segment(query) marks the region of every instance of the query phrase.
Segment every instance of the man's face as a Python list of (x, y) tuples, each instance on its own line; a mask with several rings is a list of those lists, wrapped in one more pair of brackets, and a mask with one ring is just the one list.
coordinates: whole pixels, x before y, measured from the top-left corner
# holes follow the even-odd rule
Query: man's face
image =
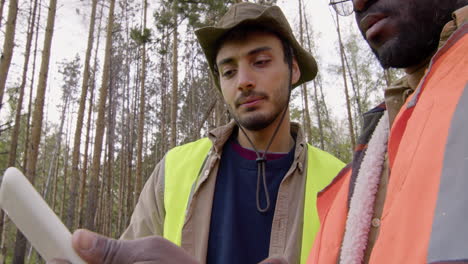
[(356, 20), (362, 34), (366, 40), (384, 68), (392, 67), (399, 68), (404, 68), (419, 64), (423, 61), (435, 51), (437, 47), (441, 31), (445, 23), (449, 21), (453, 6), (456, 0), (353, 0), (355, 10)]
[[(218, 68), (221, 88), (224, 98), (229, 107), (231, 112), (243, 127), (249, 130), (257, 131), (267, 127), (280, 115), (287, 105), (288, 101), (289, 75), (289, 68), (284, 58), (283, 48), (280, 40), (273, 34), (260, 32), (248, 34), (245, 39), (233, 41), (228, 41), (222, 44), (216, 58), (216, 63)], [(294, 59), (292, 69), (292, 74), (291, 83), (297, 82), (300, 76), (300, 72), (296, 61)]]

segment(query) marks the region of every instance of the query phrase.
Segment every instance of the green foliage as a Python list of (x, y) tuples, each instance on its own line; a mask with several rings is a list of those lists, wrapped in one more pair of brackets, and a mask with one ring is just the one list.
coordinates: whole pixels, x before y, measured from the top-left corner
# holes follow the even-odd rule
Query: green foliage
[[(212, 24), (227, 11), (228, 6), (234, 3), (234, 0), (201, 0), (197, 1), (189, 0), (162, 0), (161, 3), (162, 8), (154, 13), (154, 16), (156, 21), (156, 28), (161, 31), (165, 28), (174, 28), (184, 21), (187, 20), (189, 27), (196, 28)], [(177, 21), (173, 18), (177, 15)]]
[(0, 175), (4, 175), (3, 174), (7, 167), (8, 163), (8, 156), (10, 137), (11, 136), (10, 133), (6, 133), (10, 130), (6, 131), (5, 131), (0, 134)]
[(9, 98), (7, 102), (10, 110), (9, 113), (9, 114), (6, 118), (6, 122), (10, 122), (14, 121), (15, 117), (15, 111), (18, 105), (19, 95), (19, 85), (14, 85), (16, 86), (8, 87), (7, 86), (6, 93), (7, 95), (8, 93), (8, 98)]
[(67, 101), (74, 96), (77, 92), (78, 88), (80, 84), (81, 70), (81, 62), (80, 58), (78, 54), (76, 54), (75, 58), (71, 60), (64, 60), (58, 63), (59, 65), (59, 72), (62, 76), (62, 101)]
[(130, 38), (136, 42), (138, 46), (139, 45), (142, 45), (151, 42), (151, 30), (147, 28), (144, 28), (142, 32), (139, 28), (132, 28), (130, 34)]
[(253, 1), (253, 2), (264, 5), (269, 6), (276, 5), (277, 1), (278, 0), (257, 0)]

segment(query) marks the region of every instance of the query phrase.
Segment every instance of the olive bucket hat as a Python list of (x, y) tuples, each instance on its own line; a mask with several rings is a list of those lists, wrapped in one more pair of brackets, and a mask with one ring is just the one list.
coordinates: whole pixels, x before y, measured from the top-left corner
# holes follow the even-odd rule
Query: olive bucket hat
[(258, 4), (243, 2), (230, 7), (226, 14), (217, 22), (215, 26), (210, 26), (201, 28), (195, 31), (196, 35), (209, 64), (210, 70), (217, 88), (220, 89), (220, 84), (219, 77), (216, 73), (215, 69), (216, 49), (219, 41), (226, 33), (235, 28), (244, 24), (265, 27), (277, 33), (291, 45), (301, 73), (300, 79), (292, 86), (295, 87), (303, 83), (314, 79), (317, 73), (317, 65), (315, 60), (312, 55), (301, 46), (296, 39), (286, 18), (280, 8), (276, 6), (263, 6)]

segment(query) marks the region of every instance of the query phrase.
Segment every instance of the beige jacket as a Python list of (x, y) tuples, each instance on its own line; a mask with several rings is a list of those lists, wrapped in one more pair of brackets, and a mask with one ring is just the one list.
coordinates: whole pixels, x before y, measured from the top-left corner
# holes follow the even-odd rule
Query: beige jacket
[[(303, 212), (307, 159), (307, 149), (302, 130), (298, 124), (291, 123), (291, 132), (296, 140), (294, 159), (292, 166), (288, 171), (279, 187), (272, 228), (269, 251), (269, 256), (282, 256), (290, 263), (299, 263), (301, 250)], [(182, 239), (181, 246), (204, 264), (206, 260), (211, 214), (211, 210), (217, 174), (223, 148), (236, 126), (233, 121), (227, 125), (216, 129), (209, 133), (209, 138), (213, 142), (213, 146), (202, 170), (195, 189), (190, 198), (186, 215), (186, 220), (182, 232)], [(133, 213), (130, 224), (120, 239), (133, 239), (146, 236), (157, 235), (162, 236), (165, 216), (164, 199), (164, 170), (165, 159), (163, 158), (158, 164), (151, 176), (145, 184)]]

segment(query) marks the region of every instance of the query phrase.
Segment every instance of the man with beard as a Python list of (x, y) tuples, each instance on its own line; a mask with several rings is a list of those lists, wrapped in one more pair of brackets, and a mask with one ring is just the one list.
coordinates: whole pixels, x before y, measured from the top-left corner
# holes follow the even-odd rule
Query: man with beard
[[(465, 223), (468, 216), (468, 137), (468, 0), (356, 0), (348, 1), (344, 0), (331, 4), (353, 4), (356, 20), (362, 34), (384, 68), (403, 68), (407, 75), (386, 90), (384, 103), (364, 115), (366, 124), (359, 141), (361, 148), (355, 152), (352, 168), (347, 169), (319, 196), (317, 207), (320, 213), (321, 228), (307, 263), (379, 263), (468, 263), (468, 228)], [(342, 5), (334, 9), (338, 11), (346, 10)]]
[(277, 6), (268, 7), (250, 3), (242, 3), (232, 6), (216, 25), (199, 29), (196, 34), (206, 57), (216, 86), (223, 96), (233, 120), (227, 125), (211, 131), (209, 137), (176, 148), (168, 152), (145, 185), (135, 209), (129, 226), (122, 236), (124, 240), (151, 237), (133, 241), (111, 240), (83, 230), (76, 232), (73, 238), (73, 245), (80, 256), (89, 263), (131, 263), (135, 262), (168, 263), (257, 263), (270, 256), (283, 256), (289, 263), (305, 263), (312, 244), (314, 235), (319, 227), (318, 214), (315, 208), (317, 193), (327, 186), (344, 164), (331, 155), (307, 144), (300, 126), (290, 121), (289, 110), (290, 94), (293, 88), (316, 77), (317, 67), (314, 58), (298, 44), (284, 15)]

